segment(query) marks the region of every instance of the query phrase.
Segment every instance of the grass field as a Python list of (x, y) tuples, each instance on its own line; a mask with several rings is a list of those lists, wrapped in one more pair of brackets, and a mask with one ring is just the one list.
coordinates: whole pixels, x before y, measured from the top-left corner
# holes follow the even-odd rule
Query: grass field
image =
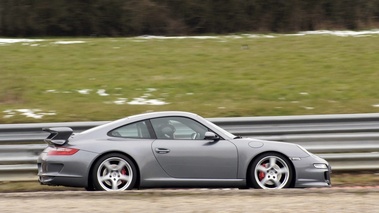
[[(272, 38), (262, 36), (257, 38), (243, 35), (239, 37), (226, 36), (204, 39), (185, 38), (179, 39), (115, 38), (55, 38), (39, 41), (8, 44), (0, 44), (0, 123), (76, 121), (111, 120), (129, 115), (148, 111), (177, 110), (191, 111), (207, 117), (320, 114), (343, 113), (366, 113), (379, 111), (379, 35), (356, 37), (342, 37), (326, 35), (316, 35), (294, 36), (276, 35)], [(82, 41), (84, 43), (66, 44), (55, 43), (62, 40), (71, 42)]]

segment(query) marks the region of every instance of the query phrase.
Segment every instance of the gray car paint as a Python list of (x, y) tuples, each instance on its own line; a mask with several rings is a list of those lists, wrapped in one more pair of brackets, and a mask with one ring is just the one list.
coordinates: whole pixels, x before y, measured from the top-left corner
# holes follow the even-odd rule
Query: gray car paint
[[(152, 145), (153, 152), (157, 160), (161, 166), (170, 177), (177, 178), (188, 178), (211, 179), (237, 179), (238, 158), (237, 149), (234, 144), (226, 140), (221, 140), (216, 142), (204, 140), (155, 140)], [(161, 153), (156, 149), (165, 149), (170, 151), (167, 153)]]
[[(290, 159), (297, 159), (292, 161), (295, 171), (295, 187), (323, 187), (331, 185), (325, 179), (325, 172), (330, 172), (330, 167), (326, 169), (316, 169), (312, 164), (317, 163), (324, 163), (328, 165), (326, 161), (305, 151), (295, 144), (259, 140), (246, 138), (234, 140), (233, 135), (195, 114), (184, 112), (153, 112), (124, 118), (102, 125), (72, 136), (66, 146), (78, 148), (79, 152), (69, 158), (62, 156), (47, 156), (48, 147), (38, 158), (39, 175), (43, 184), (87, 187), (90, 174), (91, 167), (98, 158), (104, 154), (116, 152), (126, 154), (135, 161), (139, 174), (139, 187), (159, 187), (174, 186), (205, 187), (209, 186), (240, 187), (246, 185), (250, 164), (260, 153), (271, 152), (282, 153)], [(166, 116), (181, 116), (193, 119), (206, 126), (222, 138), (218, 141), (200, 140), (188, 141), (149, 139), (133, 139), (112, 137), (107, 135), (108, 132), (120, 126), (138, 121)], [(45, 165), (63, 165), (61, 170), (52, 172), (43, 170)], [(157, 153), (157, 148), (168, 149), (169, 153)]]

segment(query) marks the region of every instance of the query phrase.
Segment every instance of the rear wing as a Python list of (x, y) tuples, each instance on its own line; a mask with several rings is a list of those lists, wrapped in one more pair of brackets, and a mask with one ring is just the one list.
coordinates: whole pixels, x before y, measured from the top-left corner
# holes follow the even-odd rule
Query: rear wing
[(52, 128), (42, 128), (42, 130), (50, 133), (50, 134), (44, 141), (49, 144), (60, 145), (64, 145), (68, 140), (73, 133), (73, 131), (71, 128), (67, 127), (56, 127)]

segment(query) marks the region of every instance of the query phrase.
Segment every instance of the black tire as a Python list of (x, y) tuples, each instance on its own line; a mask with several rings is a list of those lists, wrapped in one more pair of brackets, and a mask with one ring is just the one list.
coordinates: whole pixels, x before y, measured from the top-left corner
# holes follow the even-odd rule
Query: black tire
[(288, 158), (281, 154), (272, 152), (268, 152), (270, 153), (265, 153), (259, 156), (255, 159), (251, 165), (249, 178), (250, 178), (251, 183), (254, 188), (263, 189), (277, 189), (286, 188), (290, 187), (294, 176), (294, 172), (291, 163)]
[(95, 190), (108, 191), (120, 191), (133, 189), (136, 182), (137, 176), (137, 171), (135, 166), (132, 160), (125, 156), (121, 154), (117, 153), (110, 153), (99, 158), (94, 165), (92, 172), (92, 182)]
[(93, 186), (89, 186), (84, 188), (86, 189), (84, 190), (89, 191), (95, 191), (95, 188)]

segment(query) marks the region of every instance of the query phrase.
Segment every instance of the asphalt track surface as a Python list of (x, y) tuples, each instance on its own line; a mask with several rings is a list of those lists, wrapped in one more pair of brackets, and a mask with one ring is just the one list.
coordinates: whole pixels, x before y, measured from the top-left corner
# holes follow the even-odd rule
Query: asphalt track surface
[(157, 212), (161, 213), (172, 212), (195, 212), (199, 213), (220, 212), (255, 212), (259, 213), (272, 212), (331, 212), (335, 213), (346, 212), (358, 213), (373, 212), (379, 212), (379, 187), (362, 187), (334, 188), (311, 189), (258, 190), (252, 189), (247, 190), (229, 189), (166, 189), (138, 190), (119, 192), (58, 191), (9, 193), (0, 193), (0, 213), (28, 212), (32, 213), (43, 212), (57, 212), (61, 213), (86, 212)]

